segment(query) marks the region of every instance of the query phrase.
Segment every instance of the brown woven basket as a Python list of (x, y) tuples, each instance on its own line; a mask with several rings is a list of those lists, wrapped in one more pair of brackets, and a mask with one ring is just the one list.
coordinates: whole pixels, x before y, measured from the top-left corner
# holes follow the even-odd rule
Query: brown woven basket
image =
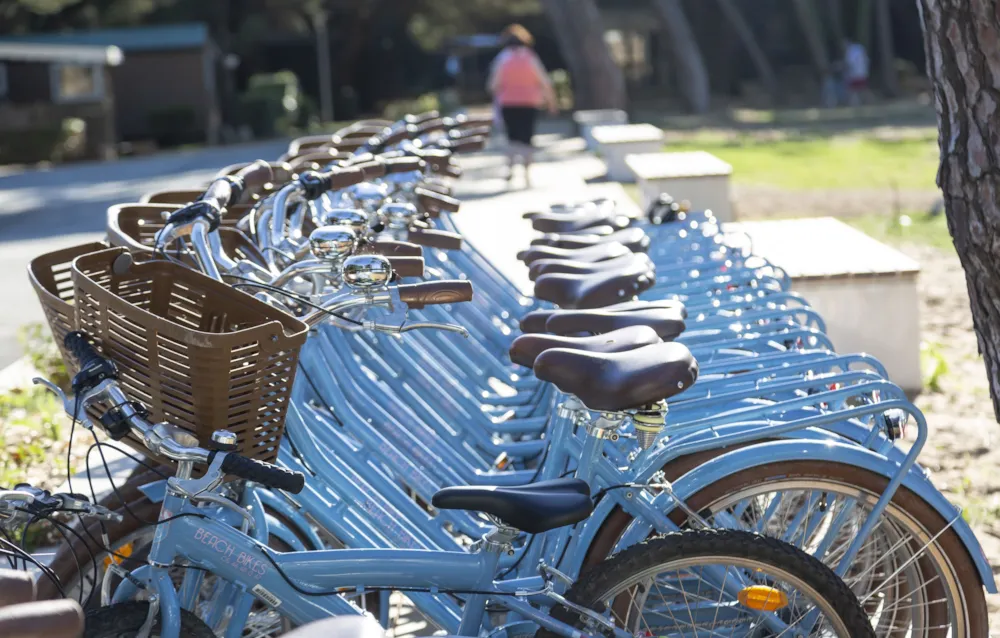
[[(127, 247), (133, 253), (151, 253), (157, 234), (165, 225), (163, 213), (178, 210), (180, 205), (160, 204), (121, 204), (110, 207), (108, 211), (107, 234), (110, 245)], [(222, 220), (219, 230), (223, 248), (228, 255), (235, 259), (246, 259), (262, 266), (266, 262), (256, 245), (243, 233), (234, 227), (239, 215), (227, 214)], [(197, 266), (194, 256), (191, 252), (178, 252), (175, 244), (167, 247), (170, 255), (193, 267)]]
[(40, 303), (55, 341), (70, 370), (75, 373), (75, 361), (71, 362), (64, 349), (63, 340), (66, 334), (75, 329), (75, 317), (73, 303), (74, 291), (71, 276), (71, 266), (74, 259), (82, 255), (108, 249), (107, 243), (91, 242), (40, 255), (30, 262), (28, 270), (29, 279)]
[[(51, 332), (70, 376), (74, 375), (79, 369), (76, 359), (68, 355), (64, 346), (65, 335), (75, 329), (74, 289), (71, 274), (72, 262), (79, 256), (108, 249), (107, 243), (93, 242), (67, 248), (38, 256), (29, 263), (29, 278), (41, 305)], [(87, 413), (95, 424), (108, 406), (90, 405), (87, 409)]]
[[(305, 323), (242, 292), (181, 265), (161, 260), (134, 263), (123, 247), (78, 256), (72, 266), (76, 327), (96, 337), (104, 354), (118, 365), (123, 388), (130, 397), (148, 406), (151, 420), (169, 422), (193, 432), (204, 446), (209, 443), (213, 430), (226, 429), (238, 436), (238, 451), (244, 456), (270, 462), (276, 459), (300, 348), (309, 332)], [(149, 454), (142, 444), (131, 442), (137, 450)]]

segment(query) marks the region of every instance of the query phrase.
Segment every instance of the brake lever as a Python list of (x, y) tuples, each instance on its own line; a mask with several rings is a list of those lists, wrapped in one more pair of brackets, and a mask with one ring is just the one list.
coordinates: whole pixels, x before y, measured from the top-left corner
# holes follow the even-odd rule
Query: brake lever
[(395, 334), (401, 334), (412, 330), (425, 329), (436, 329), (459, 333), (465, 338), (469, 338), (470, 334), (465, 327), (453, 324), (429, 322), (420, 322), (395, 326), (385, 324), (381, 324), (374, 321), (364, 321), (364, 327), (370, 330)]
[(82, 396), (78, 395), (72, 399), (59, 387), (49, 380), (35, 376), (32, 380), (34, 385), (42, 385), (62, 400), (64, 412), (72, 418), (88, 429), (93, 429), (94, 425), (84, 410), (90, 399), (103, 393), (109, 386), (115, 382), (113, 379), (107, 379), (92, 388), (88, 389)]

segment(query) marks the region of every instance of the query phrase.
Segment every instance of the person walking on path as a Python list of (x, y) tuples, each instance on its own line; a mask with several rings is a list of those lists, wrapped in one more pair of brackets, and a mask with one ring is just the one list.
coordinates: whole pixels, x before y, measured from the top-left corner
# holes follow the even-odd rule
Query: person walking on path
[(868, 87), (869, 67), (869, 60), (864, 46), (858, 42), (844, 41), (844, 77), (846, 84), (849, 106), (859, 106), (862, 102), (862, 98)]
[(515, 160), (519, 157), (524, 168), (525, 185), (530, 188), (530, 169), (533, 158), (532, 142), (539, 108), (545, 107), (552, 113), (557, 112), (555, 94), (546, 70), (533, 49), (533, 37), (522, 25), (514, 24), (507, 27), (501, 34), (502, 49), (492, 63), (488, 86), (500, 111), (508, 141), (508, 182), (513, 180)]

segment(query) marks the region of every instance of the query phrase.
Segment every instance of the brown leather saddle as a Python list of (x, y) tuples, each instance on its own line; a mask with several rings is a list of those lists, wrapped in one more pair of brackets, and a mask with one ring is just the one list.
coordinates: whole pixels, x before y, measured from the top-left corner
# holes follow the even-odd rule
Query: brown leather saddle
[(631, 253), (629, 249), (619, 242), (609, 242), (578, 249), (566, 249), (544, 246), (535, 246), (517, 253), (517, 258), (529, 266), (535, 261), (542, 259), (559, 259), (588, 262), (594, 262), (603, 261)]
[(591, 234), (585, 231), (578, 233), (549, 233), (531, 241), (531, 246), (547, 246), (566, 249), (577, 249), (611, 241), (618, 241), (634, 252), (645, 252), (650, 244), (650, 238), (641, 228), (631, 227), (615, 231), (607, 235)]
[(533, 368), (536, 378), (552, 383), (562, 391), (574, 395), (592, 410), (615, 412), (638, 408), (675, 396), (695, 383), (698, 373), (698, 366), (691, 352), (684, 345), (676, 343), (660, 343), (620, 352), (603, 353), (563, 348), (545, 349), (535, 359)]
[[(682, 302), (671, 300), (650, 301), (638, 300), (633, 300), (614, 304), (601, 308), (600, 311), (607, 312), (624, 313), (642, 310), (661, 309), (673, 310), (682, 319), (687, 319), (687, 312)], [(519, 323), (520, 330), (525, 334), (549, 332), (545, 324), (553, 315), (578, 311), (551, 309), (531, 311), (522, 317)], [(588, 326), (583, 332), (597, 333), (596, 326)]]
[(532, 262), (529, 271), (529, 279), (533, 281), (543, 274), (561, 273), (572, 274), (594, 274), (613, 271), (632, 265), (638, 261), (646, 264), (648, 268), (654, 270), (655, 266), (650, 258), (644, 253), (631, 253), (600, 262), (584, 262), (571, 260), (551, 259), (543, 259)]
[(543, 351), (554, 348), (566, 348), (598, 353), (621, 352), (661, 342), (655, 330), (645, 326), (634, 326), (601, 334), (579, 337), (564, 336), (547, 334), (529, 334), (521, 335), (514, 340), (509, 350), (511, 362), (530, 368), (534, 365), (535, 360)]
[(536, 298), (548, 301), (566, 309), (581, 309), (598, 308), (631, 299), (651, 287), (655, 282), (655, 273), (649, 261), (637, 260), (619, 269), (591, 274), (580, 274), (558, 273), (540, 275), (535, 281), (534, 294)]

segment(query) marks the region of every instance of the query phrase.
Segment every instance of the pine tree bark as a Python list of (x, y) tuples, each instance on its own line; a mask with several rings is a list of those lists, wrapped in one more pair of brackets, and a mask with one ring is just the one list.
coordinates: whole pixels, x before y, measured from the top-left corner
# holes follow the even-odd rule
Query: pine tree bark
[(974, 326), (990, 385), (995, 414), (1000, 421), (1000, 161), (1000, 111), (1000, 7), (997, 0), (918, 0), (924, 27), (928, 74), (934, 86), (934, 98), (939, 124), (940, 165), (936, 181), (942, 190), (949, 230), (965, 272)]
[(765, 53), (759, 44), (750, 26), (746, 21), (734, 0), (718, 0), (719, 5), (728, 20), (740, 38), (756, 69), (759, 77), (766, 90), (773, 100), (777, 101), (779, 88), (774, 71)]
[(626, 84), (623, 71), (613, 60), (604, 39), (604, 27), (595, 0), (542, 0), (543, 7), (554, 25), (558, 41), (572, 79), (575, 107), (581, 109), (624, 109), (627, 104)]
[(707, 69), (697, 41), (680, 0), (653, 0), (653, 5), (659, 15), (664, 31), (671, 47), (677, 70), (680, 92), (693, 112), (702, 113), (708, 110), (710, 103), (710, 87)]

